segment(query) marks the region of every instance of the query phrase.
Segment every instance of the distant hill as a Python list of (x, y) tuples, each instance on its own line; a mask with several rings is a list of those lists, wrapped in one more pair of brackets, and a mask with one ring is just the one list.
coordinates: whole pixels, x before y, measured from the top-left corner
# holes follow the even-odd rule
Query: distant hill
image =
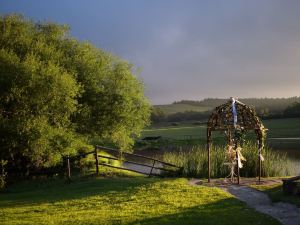
[[(185, 100), (177, 101), (171, 104), (163, 105), (159, 105), (153, 106), (160, 109), (167, 115), (189, 111), (200, 112), (210, 111), (217, 106), (225, 103), (229, 99), (211, 98), (207, 98), (200, 101)], [(255, 108), (258, 114), (281, 114), (287, 107), (291, 105), (295, 102), (300, 102), (300, 97), (291, 97), (289, 98), (244, 98), (238, 99), (242, 102), (246, 104)]]
[(175, 113), (184, 112), (190, 111), (199, 112), (209, 111), (213, 109), (213, 107), (203, 106), (189, 104), (179, 103), (172, 103), (174, 104), (162, 105), (155, 105), (154, 107), (161, 109), (166, 115), (175, 114)]

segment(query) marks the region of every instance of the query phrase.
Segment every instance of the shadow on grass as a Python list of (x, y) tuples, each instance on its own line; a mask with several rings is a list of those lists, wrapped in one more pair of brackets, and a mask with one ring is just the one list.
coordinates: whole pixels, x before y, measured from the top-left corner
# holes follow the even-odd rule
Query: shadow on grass
[(282, 189), (282, 185), (278, 185), (264, 191), (264, 192), (268, 194), (268, 195), (274, 203), (275, 202), (280, 202), (280, 201), (289, 203), (297, 205), (299, 208), (300, 206), (300, 195), (290, 195), (284, 194)]
[[(177, 213), (173, 214), (167, 214), (155, 217), (139, 220), (134, 221), (128, 224), (132, 225), (139, 224), (165, 224), (180, 225), (184, 224), (207, 225), (251, 225), (256, 224), (273, 225), (277, 225), (282, 224), (273, 218), (267, 215), (258, 212), (254, 210), (249, 208), (243, 203), (234, 198), (227, 198), (210, 204), (199, 205), (195, 207), (186, 208)], [(112, 221), (115, 222), (122, 222), (120, 221)]]
[(25, 183), (9, 188), (0, 194), (0, 208), (14, 205), (19, 205), (49, 203), (59, 201), (78, 199), (99, 195), (105, 195), (110, 193), (123, 192), (134, 193), (136, 188), (143, 186), (147, 186), (160, 180), (157, 178), (119, 178), (117, 179), (113, 178), (91, 177), (84, 177), (82, 178), (77, 178), (69, 183), (63, 179), (58, 179), (42, 181), (32, 181), (29, 183)]
[[(192, 187), (187, 185), (184, 180), (175, 182), (173, 187), (173, 179), (170, 184), (160, 184), (152, 186), (154, 183), (163, 181), (162, 179), (154, 178), (120, 178), (116, 179), (102, 178), (85, 178), (76, 180), (70, 184), (66, 184), (64, 180), (56, 180), (48, 183), (21, 185), (17, 187), (9, 189), (7, 192), (0, 195), (0, 204), (3, 208), (11, 206), (3, 217), (8, 217), (8, 224), (15, 222), (26, 221), (31, 224), (35, 223), (39, 224), (43, 218), (47, 217), (49, 221), (55, 224), (61, 223), (76, 224), (143, 224), (178, 224), (237, 225), (263, 224), (268, 225), (280, 225), (274, 219), (250, 209), (243, 203), (234, 198), (216, 190), (204, 187)], [(97, 202), (99, 198), (95, 198), (93, 203), (89, 199), (85, 202), (71, 202), (65, 205), (54, 205), (49, 209), (47, 205), (39, 209), (39, 204), (67, 200), (77, 200), (83, 198), (98, 195), (107, 197), (99, 201), (106, 201), (107, 204), (103, 207), (98, 206), (94, 209), (92, 204), (86, 208), (82, 207)], [(138, 192), (140, 192), (135, 196), (139, 199), (130, 198)], [(73, 204), (76, 207), (70, 209)], [(21, 208), (25, 205), (30, 207)], [(214, 195), (220, 196), (216, 199)], [(175, 188), (180, 188), (177, 192)], [(23, 206), (18, 209), (18, 205)], [(193, 200), (197, 197), (197, 201)], [(63, 213), (58, 215), (59, 212)]]

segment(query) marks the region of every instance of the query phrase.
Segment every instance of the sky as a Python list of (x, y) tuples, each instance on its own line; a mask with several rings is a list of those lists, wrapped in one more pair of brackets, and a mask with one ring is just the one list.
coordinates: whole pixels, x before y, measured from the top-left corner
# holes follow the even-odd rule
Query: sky
[(141, 71), (138, 76), (145, 86), (145, 93), (153, 104), (165, 104), (184, 99), (189, 100), (199, 100), (210, 97), (228, 98), (232, 96), (241, 98), (246, 97), (283, 97), (300, 96), (300, 1), (294, 0), (253, 0), (249, 1), (237, 0), (142, 0), (30, 0), (0, 0), (0, 15), (19, 13), (36, 21), (49, 21), (64, 24), (69, 24), (71, 28), (71, 34), (80, 40), (90, 42), (96, 46), (121, 57), (132, 63)]

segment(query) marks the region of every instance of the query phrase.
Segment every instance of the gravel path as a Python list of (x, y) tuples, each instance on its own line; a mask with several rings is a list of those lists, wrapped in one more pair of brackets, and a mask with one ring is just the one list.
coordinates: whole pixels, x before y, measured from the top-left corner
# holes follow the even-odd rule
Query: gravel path
[(264, 193), (256, 190), (252, 188), (244, 186), (231, 185), (231, 186), (220, 187), (224, 190), (230, 193), (240, 200), (244, 202), (249, 206), (256, 209), (258, 211), (269, 215), (275, 218), (285, 225), (300, 225), (300, 208), (292, 204), (280, 202), (276, 203), (272, 203), (268, 196)]
[[(218, 187), (228, 192), (234, 196), (238, 199), (246, 203), (249, 207), (253, 208), (262, 213), (267, 214), (271, 216), (279, 221), (284, 225), (300, 225), (300, 208), (292, 204), (280, 202), (276, 203), (272, 203), (269, 197), (264, 193), (255, 189), (249, 187), (246, 185), (255, 184), (252, 179), (243, 179), (243, 185), (236, 185), (225, 183), (219, 180), (212, 180), (212, 183), (208, 183), (197, 179), (193, 179), (188, 182), (192, 185), (201, 185)], [(262, 183), (269, 184), (278, 183), (278, 180), (274, 180), (263, 180)]]

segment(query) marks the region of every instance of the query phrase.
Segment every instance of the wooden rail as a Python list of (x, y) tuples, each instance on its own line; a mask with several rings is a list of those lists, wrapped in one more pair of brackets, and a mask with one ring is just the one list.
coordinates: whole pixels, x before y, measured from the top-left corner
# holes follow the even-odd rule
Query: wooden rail
[[(152, 160), (156, 160), (154, 161), (159, 162), (165, 165), (166, 165), (180, 169), (182, 168), (180, 167), (179, 167), (173, 164), (169, 163), (153, 158), (137, 154), (125, 152), (122, 152), (122, 154), (126, 155), (135, 156), (141, 158)], [(111, 151), (116, 152), (120, 152), (120, 150), (106, 147), (100, 146), (94, 146), (97, 148), (103, 150)]]
[[(111, 151), (116, 153), (120, 153), (120, 150), (106, 147), (102, 146), (95, 146), (95, 147), (94, 151), (89, 152), (76, 155), (71, 157), (67, 157), (67, 176), (69, 181), (71, 178), (71, 172), (70, 159), (82, 158), (87, 156), (91, 154), (93, 154), (95, 159), (96, 175), (100, 174), (99, 173), (99, 165), (113, 168), (123, 170), (130, 171), (150, 176), (161, 176), (161, 174), (153, 173), (153, 169), (165, 171), (172, 174), (176, 174), (181, 172), (183, 167), (179, 167), (170, 163), (164, 162), (164, 161), (149, 157), (137, 154), (125, 152), (122, 152), (123, 155), (132, 156), (139, 158), (150, 160), (152, 161), (152, 165), (150, 165), (142, 163), (129, 160), (122, 160), (122, 162), (141, 166), (149, 168), (151, 168), (149, 173), (143, 172), (145, 171), (140, 171), (133, 169), (122, 167), (115, 166), (108, 164), (100, 162), (99, 162), (98, 158), (103, 158), (113, 160), (121, 160), (115, 157), (98, 154), (98, 150)], [(164, 165), (170, 167), (176, 168), (176, 170), (169, 169), (162, 167), (158, 167), (154, 165), (158, 162), (164, 166)]]

